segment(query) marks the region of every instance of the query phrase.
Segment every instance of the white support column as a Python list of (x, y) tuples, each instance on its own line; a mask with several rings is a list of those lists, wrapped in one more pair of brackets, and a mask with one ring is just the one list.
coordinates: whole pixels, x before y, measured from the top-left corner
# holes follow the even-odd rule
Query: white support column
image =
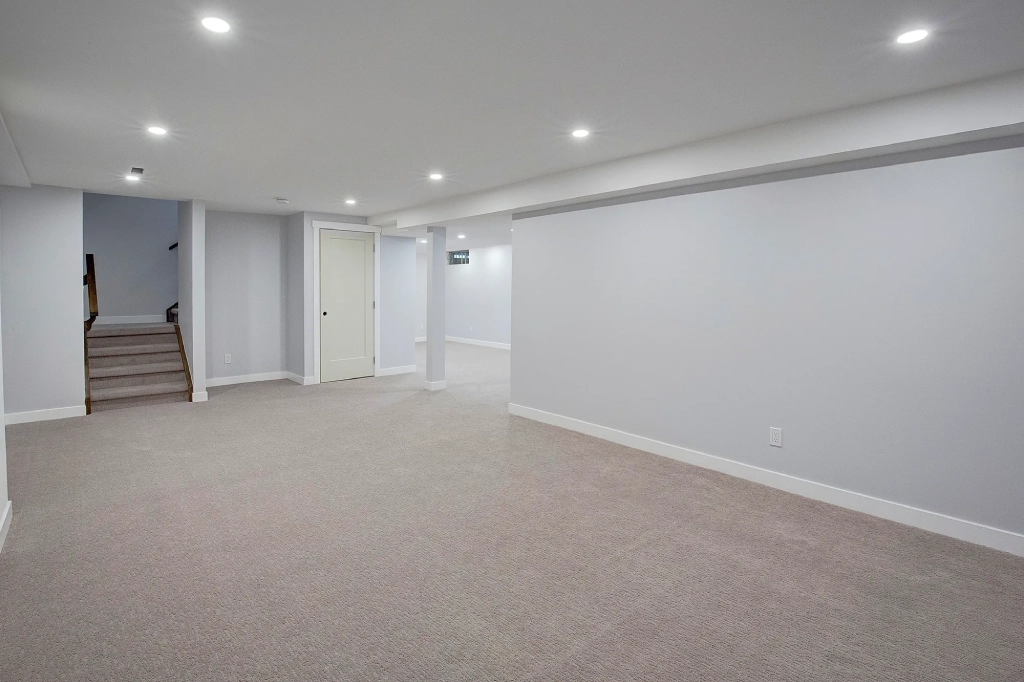
[(205, 268), (206, 250), (205, 224), (206, 212), (205, 201), (181, 201), (179, 207), (179, 323), (193, 382), (193, 402), (207, 401), (206, 350)]
[(445, 359), (445, 290), (446, 264), (446, 227), (428, 227), (427, 267), (426, 381), (425, 386), (427, 390), (443, 390), (446, 386)]

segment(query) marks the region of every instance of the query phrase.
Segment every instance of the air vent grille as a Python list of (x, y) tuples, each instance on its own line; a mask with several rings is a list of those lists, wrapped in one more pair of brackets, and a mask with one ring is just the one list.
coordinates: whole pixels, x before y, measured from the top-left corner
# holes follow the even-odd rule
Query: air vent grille
[(461, 250), (459, 251), (451, 251), (447, 253), (449, 265), (454, 265), (469, 264), (469, 250)]

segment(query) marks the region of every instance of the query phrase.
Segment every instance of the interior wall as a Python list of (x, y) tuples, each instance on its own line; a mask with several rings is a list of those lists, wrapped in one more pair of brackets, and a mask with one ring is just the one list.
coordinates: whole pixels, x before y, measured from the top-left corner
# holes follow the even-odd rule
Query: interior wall
[(178, 202), (165, 200), (85, 193), (83, 211), (84, 251), (95, 255), (100, 316), (97, 323), (160, 322), (166, 320), (166, 309), (178, 301), (178, 254), (168, 248), (178, 240)]
[(0, 191), (0, 304), (3, 308), (2, 331), (4, 396), (7, 422), (84, 415), (85, 386), (84, 379), (83, 282), (83, 193), (79, 190), (42, 186), (19, 188), (3, 186)]
[[(6, 535), (6, 530), (10, 523), (11, 505), (8, 484), (6, 445), (6, 428), (0, 428), (0, 549), (1, 551)], [(2, 334), (0, 334), (0, 414), (4, 414), (3, 367), (3, 361)], [(2, 328), (2, 288), (0, 288), (0, 328)], [(0, 206), (0, 225), (2, 225), (2, 206)]]
[(297, 377), (312, 381), (312, 366), (308, 374), (306, 370), (305, 333), (306, 302), (305, 287), (305, 232), (303, 214), (299, 213), (286, 218), (284, 231), (286, 270), (285, 279), (286, 355), (286, 371)]
[(416, 336), (417, 342), (426, 341), (427, 301), (427, 254), (423, 253), (417, 252), (416, 257)]
[[(282, 249), (285, 219), (279, 216), (213, 211), (207, 211), (206, 218), (206, 321), (207, 375), (209, 380), (283, 373), (286, 365), (285, 309), (286, 305), (285, 253)], [(231, 363), (226, 363), (226, 355), (231, 355)]]
[(416, 353), (415, 349), (417, 284), (416, 277), (416, 242), (414, 238), (382, 236), (380, 240), (380, 293), (379, 310), (381, 338), (380, 343), (381, 356), (378, 363), (380, 369), (401, 367), (410, 368), (416, 366)]
[[(1024, 150), (1013, 149), (539, 217), (516, 222), (511, 402), (784, 474), (1017, 533), (1024, 533), (1024, 507), (1020, 503), (1020, 481), (1024, 479), (1024, 354)], [(784, 428), (783, 449), (768, 446), (768, 427)]]
[(446, 336), (504, 345), (511, 344), (512, 258), (512, 245), (499, 245), (470, 249), (470, 260), (468, 264), (446, 266)]

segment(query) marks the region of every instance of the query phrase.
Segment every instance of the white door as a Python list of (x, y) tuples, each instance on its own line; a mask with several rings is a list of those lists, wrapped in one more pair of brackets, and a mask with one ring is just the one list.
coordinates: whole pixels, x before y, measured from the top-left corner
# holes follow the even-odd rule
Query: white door
[(323, 229), (320, 233), (321, 381), (326, 382), (374, 376), (374, 233), (354, 232)]

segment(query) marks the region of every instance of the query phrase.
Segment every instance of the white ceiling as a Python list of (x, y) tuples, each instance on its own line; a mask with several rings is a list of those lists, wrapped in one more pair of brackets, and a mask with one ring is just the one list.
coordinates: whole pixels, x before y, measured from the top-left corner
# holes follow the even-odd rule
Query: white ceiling
[[(429, 2), (328, 0), (214, 0), (204, 5), (176, 0), (2, 0), (0, 7), (0, 110), (32, 182), (151, 197), (207, 199), (211, 208), (276, 213), (306, 210), (363, 215), (393, 210), (751, 127), (1024, 68), (1024, 3), (1019, 0), (715, 0), (433, 0)], [(921, 25), (935, 29), (934, 37), (916, 46), (893, 46), (894, 34)], [(231, 21), (234, 31), (220, 36), (200, 29), (198, 19), (211, 13)], [(131, 187), (121, 177), (132, 165), (146, 168), (145, 182)], [(166, 138), (152, 138), (143, 129), (156, 122), (172, 130)], [(580, 125), (596, 133), (581, 143), (567, 134)], [(448, 174), (439, 184), (424, 177), (436, 168)], [(274, 202), (277, 195), (291, 199), (287, 207)], [(350, 195), (360, 200), (353, 208), (343, 203)]]

